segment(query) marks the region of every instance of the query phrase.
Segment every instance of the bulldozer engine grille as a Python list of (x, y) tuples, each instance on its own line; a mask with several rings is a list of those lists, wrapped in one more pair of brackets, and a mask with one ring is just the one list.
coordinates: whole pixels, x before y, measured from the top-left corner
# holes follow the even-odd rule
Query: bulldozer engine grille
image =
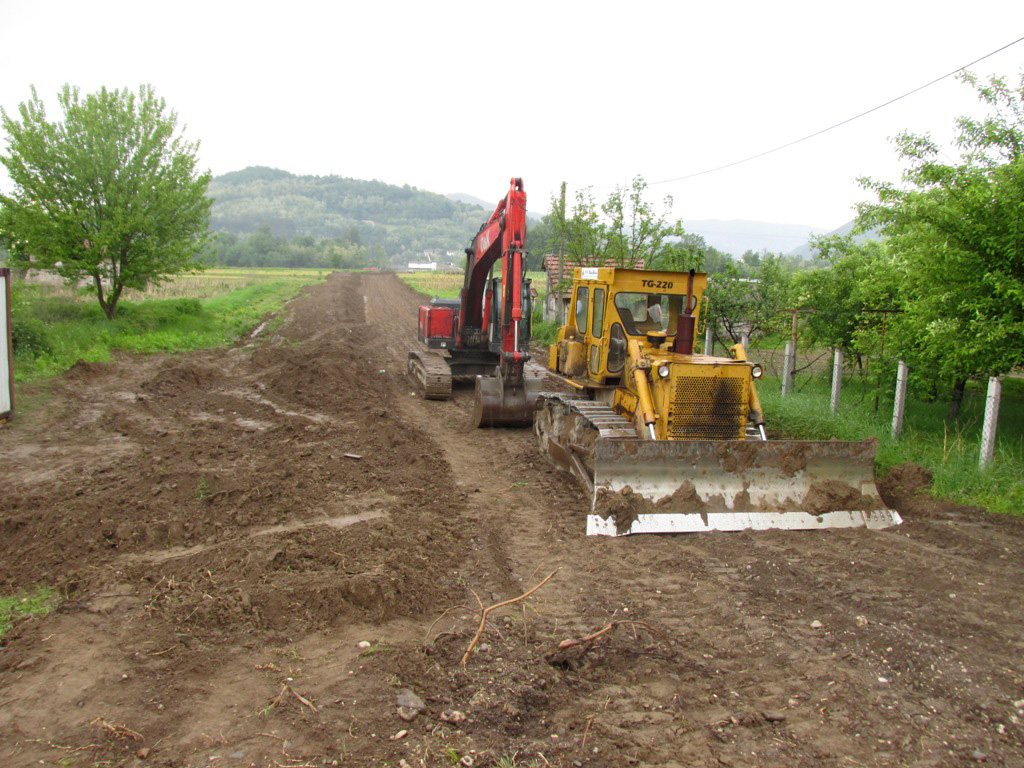
[(680, 376), (676, 379), (674, 397), (668, 427), (670, 440), (737, 439), (746, 427), (747, 403), (745, 381), (737, 378)]

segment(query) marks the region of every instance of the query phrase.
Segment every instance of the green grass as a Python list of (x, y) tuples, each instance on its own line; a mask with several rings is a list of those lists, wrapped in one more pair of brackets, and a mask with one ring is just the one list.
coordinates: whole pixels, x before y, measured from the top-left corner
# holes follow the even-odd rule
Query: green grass
[[(399, 278), (411, 286), (418, 292), (430, 297), (449, 298), (457, 298), (464, 283), (464, 275), (460, 272), (411, 272), (398, 274)], [(532, 280), (532, 287), (539, 293), (535, 303), (542, 304), (546, 289), (545, 272), (529, 272), (526, 276)]]
[(33, 591), (7, 596), (0, 596), (0, 639), (9, 630), (15, 620), (21, 617), (30, 615), (44, 616), (54, 609), (59, 602), (59, 597), (51, 588), (41, 587)]
[(899, 464), (915, 462), (933, 473), (933, 494), (965, 504), (981, 506), (993, 512), (1024, 515), (1024, 484), (1019, 480), (1024, 474), (1024, 380), (1004, 378), (995, 459), (984, 471), (978, 467), (985, 394), (982, 384), (971, 383), (968, 388), (959, 420), (951, 421), (947, 418), (948, 402), (942, 399), (931, 402), (908, 396), (903, 435), (898, 440), (891, 436), (893, 397), (887, 390), (880, 395), (877, 415), (874, 408), (875, 386), (872, 380), (844, 380), (839, 414), (830, 413), (830, 385), (825, 375), (802, 380), (798, 379), (796, 391), (782, 398), (779, 379), (768, 378), (758, 387), (770, 431), (794, 438), (856, 440), (874, 437), (880, 442), (875, 467), (880, 475)]
[[(209, 276), (220, 281), (217, 290), (199, 297), (121, 299), (115, 320), (106, 320), (92, 292), (17, 284), (12, 299), (12, 330), (14, 338), (14, 372), (16, 381), (25, 382), (61, 373), (78, 361), (103, 362), (110, 361), (115, 350), (143, 353), (174, 352), (231, 345), (268, 315), (277, 311), (305, 285), (323, 279), (324, 271), (292, 270), (264, 271), (253, 278), (254, 270), (214, 270), (229, 275)], [(197, 276), (187, 276), (190, 284)]]

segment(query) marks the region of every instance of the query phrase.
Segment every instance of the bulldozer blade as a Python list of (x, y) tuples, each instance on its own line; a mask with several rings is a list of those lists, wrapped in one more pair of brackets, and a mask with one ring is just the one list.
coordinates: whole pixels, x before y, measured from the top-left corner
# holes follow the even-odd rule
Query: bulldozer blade
[(875, 441), (851, 442), (827, 441), (650, 441), (629, 439), (597, 441), (594, 447), (594, 473), (592, 502), (586, 534), (619, 536), (627, 534), (778, 529), (810, 529), (863, 527), (878, 529), (900, 524), (903, 519), (882, 502), (874, 482)]
[(543, 378), (524, 377), (518, 385), (504, 385), (500, 376), (477, 376), (476, 381), (473, 421), (476, 427), (527, 426), (533, 425), (534, 414), (543, 383)]

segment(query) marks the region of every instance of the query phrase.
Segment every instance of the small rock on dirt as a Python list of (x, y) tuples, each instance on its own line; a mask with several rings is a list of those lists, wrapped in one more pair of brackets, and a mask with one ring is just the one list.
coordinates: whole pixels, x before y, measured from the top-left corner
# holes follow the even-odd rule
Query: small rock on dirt
[(425, 709), (425, 703), (419, 696), (409, 689), (403, 689), (399, 691), (396, 700), (397, 706), (415, 710), (417, 711)]
[(417, 717), (419, 710), (413, 709), (408, 707), (400, 706), (398, 709), (398, 714), (399, 718), (406, 722), (412, 722)]
[(409, 731), (405, 729), (400, 730), (391, 736), (391, 740), (396, 741), (400, 740), (404, 738), (408, 735)]
[(774, 710), (766, 710), (761, 713), (762, 715), (767, 722), (782, 722), (786, 720), (786, 715), (782, 712)]
[(465, 721), (467, 718), (466, 714), (458, 710), (444, 710), (440, 716), (441, 720), (448, 723), (457, 724)]
[(358, 648), (362, 649), (366, 649), (371, 647), (371, 643), (368, 641), (363, 640), (365, 641), (360, 641), (357, 645)]
[(988, 755), (984, 752), (980, 750), (976, 749), (971, 752), (972, 759), (979, 762), (983, 762), (987, 760)]
[(811, 622), (810, 627), (814, 629), (819, 629), (823, 627), (823, 623), (819, 620), (815, 620)]

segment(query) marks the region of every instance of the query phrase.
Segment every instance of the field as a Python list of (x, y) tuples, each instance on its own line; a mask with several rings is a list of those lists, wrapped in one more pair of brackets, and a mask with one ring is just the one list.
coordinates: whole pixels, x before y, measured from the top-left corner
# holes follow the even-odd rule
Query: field
[[(392, 274), (338, 273), (298, 294), (278, 327), (226, 349), (120, 357), (109, 363), (78, 363), (66, 375), (21, 388), (38, 405), (0, 430), (4, 488), (0, 499), (0, 593), (22, 607), (0, 645), (0, 765), (456, 768), (798, 766), (802, 767), (1024, 765), (1023, 521), (931, 497), (926, 472), (904, 464), (879, 481), (883, 496), (906, 520), (886, 531), (755, 532), (604, 539), (583, 537), (586, 501), (573, 482), (541, 458), (530, 430), (473, 430), (471, 390), (457, 390), (452, 401), (428, 402), (415, 396), (404, 369), (420, 297)], [(543, 582), (530, 596), (491, 612), (475, 645), (482, 609), (517, 598)]]
[[(403, 282), (409, 285), (417, 291), (428, 296), (444, 298), (457, 298), (464, 282), (464, 275), (460, 272), (406, 272), (399, 275)], [(531, 272), (526, 274), (532, 281), (532, 286), (538, 293), (538, 301), (541, 302), (546, 292), (545, 281), (546, 276), (544, 272)]]
[(99, 307), (93, 290), (88, 287), (74, 288), (53, 280), (53, 275), (29, 276), (37, 281), (15, 284), (12, 305), (16, 380), (23, 382), (63, 372), (77, 361), (108, 362), (117, 351), (148, 352), (171, 352), (213, 347), (231, 343), (264, 320), (272, 320), (275, 312), (304, 286), (323, 280), (327, 271), (309, 269), (216, 269), (178, 276), (165, 283), (149, 286), (145, 292), (126, 290), (119, 303), (116, 319), (108, 321)]

